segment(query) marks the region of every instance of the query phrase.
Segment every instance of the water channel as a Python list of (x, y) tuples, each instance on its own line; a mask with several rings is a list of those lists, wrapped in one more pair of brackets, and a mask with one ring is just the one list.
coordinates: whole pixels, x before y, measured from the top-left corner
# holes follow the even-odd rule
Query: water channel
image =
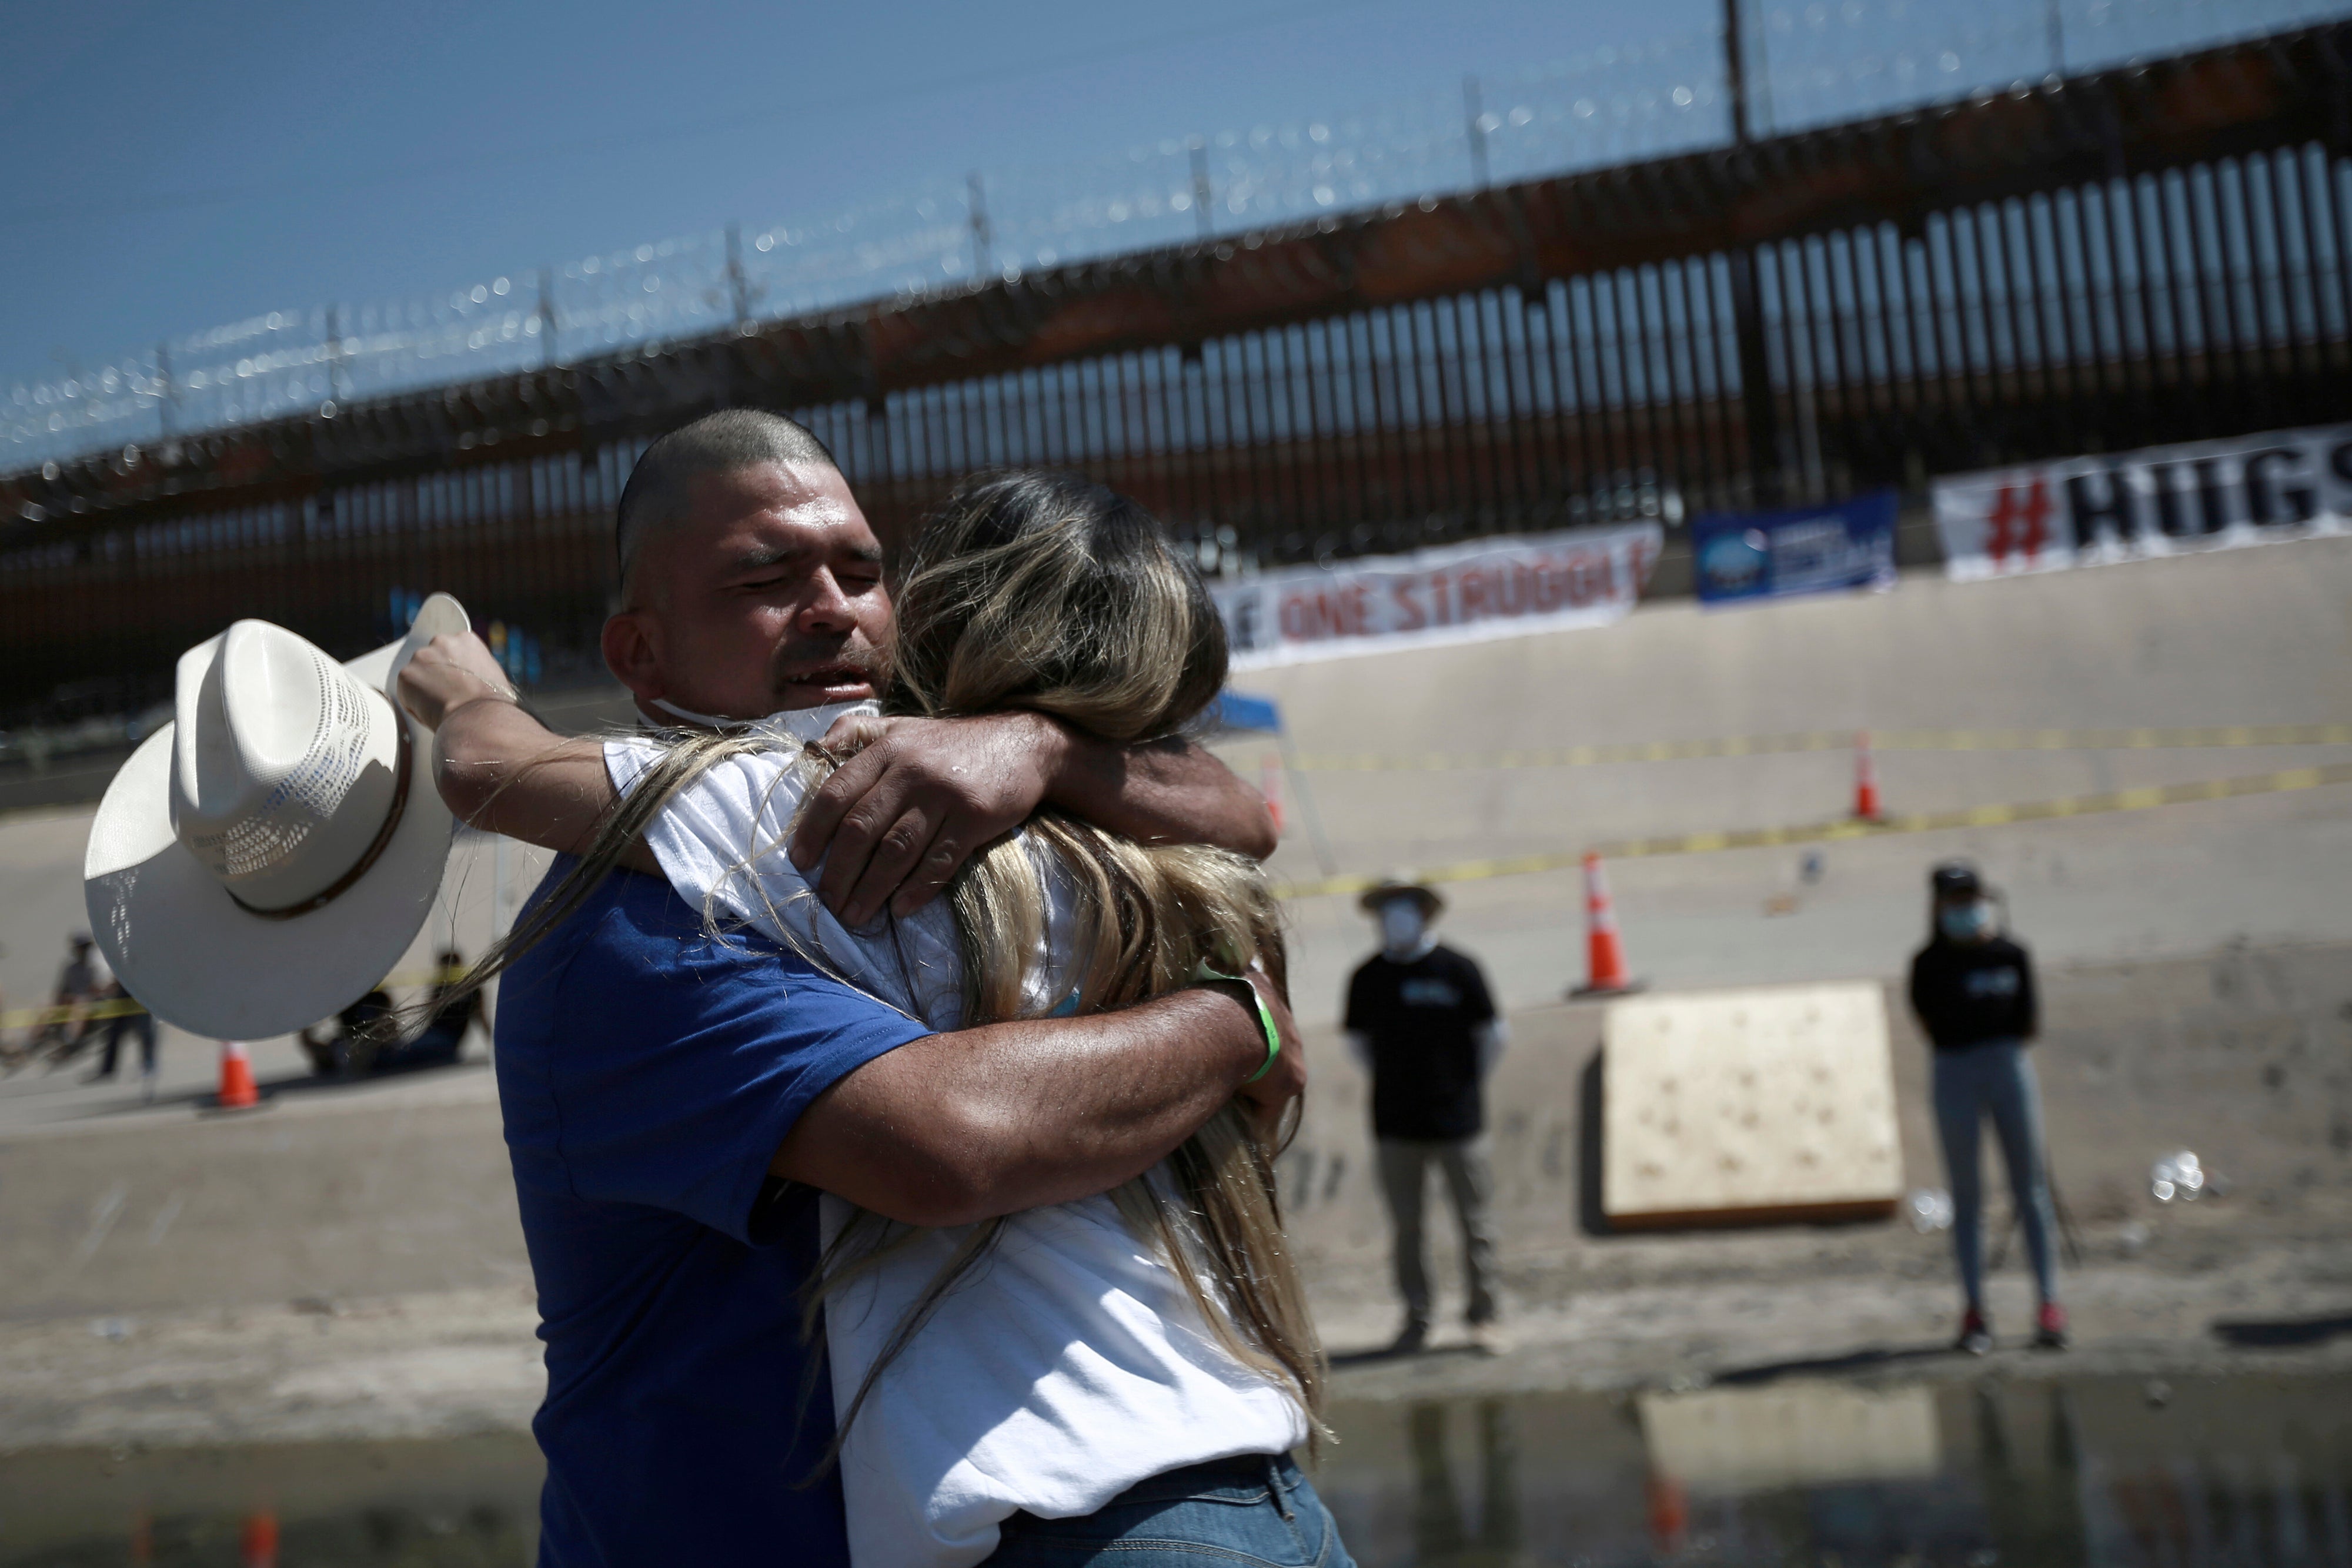
[[(1804, 1381), (1700, 1390), (1340, 1406), (1318, 1479), (1361, 1568), (1517, 1568), (1559, 1564), (1887, 1565), (2352, 1568), (2352, 1376), (2134, 1378), (1877, 1385)], [(0, 1458), (0, 1568), (269, 1564), (274, 1568), (514, 1568), (531, 1560), (540, 1460), (527, 1436), (499, 1434), (444, 1440), (188, 1449), (29, 1451)]]

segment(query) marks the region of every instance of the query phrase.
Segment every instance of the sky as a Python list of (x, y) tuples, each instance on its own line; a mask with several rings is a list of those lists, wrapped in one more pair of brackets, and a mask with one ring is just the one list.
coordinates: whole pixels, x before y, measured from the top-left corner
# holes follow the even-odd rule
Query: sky
[[(928, 193), (927, 287), (965, 264), (951, 256), (966, 173), (982, 171), (1010, 213), (1027, 203), (1029, 262), (1182, 236), (1183, 219), (1163, 207), (1151, 235), (1106, 204), (1129, 151), (1158, 144), (1162, 196), (1185, 140), (1415, 104), (1408, 120), (1457, 137), (1464, 77), (1490, 83), (1513, 128), (1496, 134), (1496, 178), (1664, 151), (1721, 133), (1717, 49), (1723, 0), (1192, 0), (1180, 6), (1129, 0), (866, 0), (822, 7), (705, 0), (409, 0), (401, 5), (74, 3), (1, 6), (0, 390), (73, 381), (79, 404), (14, 391), (0, 420), (10, 439), (78, 449), (144, 431), (161, 413), (86, 374), (110, 363), (148, 375), (154, 344), (174, 340), (177, 396), (203, 384), (189, 355), (213, 353), (215, 406), (184, 402), (184, 419), (248, 418), (329, 391), (314, 365), (270, 382), (251, 333), (188, 349), (188, 333), (284, 312), (282, 341), (334, 337), (314, 307), (335, 307), (344, 332), (373, 331), (365, 306), (457, 312), (458, 340), (478, 329), (467, 308), (528, 316), (534, 274), (740, 221), (747, 245), (863, 208), (868, 213), (828, 250), (776, 251), (768, 263), (844, 260), (824, 298), (860, 297), (869, 235), (912, 223), (908, 195)], [(2056, 61), (2073, 69), (2345, 13), (2342, 0), (1742, 0), (1759, 130), (1833, 119), (2042, 76)], [(628, 305), (635, 333), (672, 331), (646, 311), (651, 298), (717, 305), (708, 238), (667, 277), (572, 274)], [(1380, 197), (1468, 184), (1467, 142), (1423, 140), (1421, 153), (1387, 163)], [(1235, 225), (1370, 198), (1315, 184), (1315, 173)], [(558, 281), (567, 356), (620, 340), (593, 320)], [(462, 374), (457, 360), (401, 361), (377, 360), (394, 377)], [(1070, 192), (1099, 197), (1077, 230), (1062, 226)], [(533, 345), (509, 337), (487, 346), (518, 363)], [(60, 408), (115, 423), (62, 427)]]
[(159, 5), (80, 0), (76, 5), (0, 7), (0, 145), (12, 150), (0, 198), (0, 382), (53, 378), (176, 334), (276, 309), (412, 296), (740, 220), (749, 226), (830, 213), (968, 171), (1063, 165), (1147, 141), (1457, 90), (1465, 73), (1521, 71), (1610, 44), (1707, 27), (1714, 0), (1660, 0), (1638, 8), (1573, 0), (1198, 0), (1180, 7), (1100, 0), (1010, 0), (957, 5), (874, 0), (850, 5), (413, 0), (402, 5)]

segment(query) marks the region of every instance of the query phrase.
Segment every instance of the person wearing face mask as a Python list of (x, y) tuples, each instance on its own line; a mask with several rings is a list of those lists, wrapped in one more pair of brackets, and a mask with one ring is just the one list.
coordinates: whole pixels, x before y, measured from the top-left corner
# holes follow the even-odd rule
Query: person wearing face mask
[(1930, 938), (1913, 959), (1908, 991), (1913, 1009), (1934, 1045), (1932, 1100), (1954, 1206), (1953, 1238), (1967, 1306), (1956, 1349), (1984, 1355), (1994, 1344), (1983, 1301), (1980, 1162), (1982, 1122), (1990, 1116), (2002, 1150), (2039, 1295), (2035, 1346), (2060, 1350), (2067, 1343), (2066, 1315), (2057, 1298), (2053, 1246), (2057, 1224), (2042, 1158), (2043, 1140), (2037, 1081), (2025, 1050), (2039, 1027), (2031, 956), (2005, 933), (1994, 902), (1972, 864), (1948, 860), (1931, 871)]
[(1507, 1348), (1496, 1319), (1491, 1175), (1478, 1142), (1484, 1124), (1483, 1080), (1504, 1048), (1505, 1033), (1479, 966), (1468, 956), (1439, 945), (1428, 927), (1444, 906), (1439, 895), (1422, 883), (1390, 878), (1366, 893), (1360, 905), (1378, 922), (1382, 947), (1350, 977), (1344, 1021), (1349, 1045), (1372, 1075), (1372, 1120), (1381, 1185), (1392, 1218), (1395, 1274), (1407, 1318), (1391, 1351), (1404, 1354), (1422, 1348), (1431, 1329), (1432, 1303), (1423, 1221), (1428, 1171), (1433, 1164), (1443, 1173), (1464, 1239), (1468, 1323), (1472, 1346), (1490, 1355)]

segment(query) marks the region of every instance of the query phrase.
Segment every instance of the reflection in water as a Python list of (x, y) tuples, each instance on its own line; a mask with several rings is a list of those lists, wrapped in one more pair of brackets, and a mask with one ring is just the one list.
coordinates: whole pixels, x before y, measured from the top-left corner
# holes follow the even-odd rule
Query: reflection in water
[(2352, 1378), (2208, 1379), (2170, 1390), (2136, 1379), (1879, 1388), (1803, 1383), (1633, 1398), (1582, 1395), (1347, 1407), (1334, 1414), (1340, 1438), (1317, 1479), (1362, 1568), (1465, 1568), (1469, 1565), (1709, 1563), (2001, 1568), (2352, 1568)]
[(0, 1568), (211, 1568), (230, 1563), (256, 1568), (509, 1568), (530, 1563), (535, 1552), (541, 1460), (529, 1435), (516, 1432), (427, 1441), (347, 1442), (207, 1448), (33, 1450), (0, 1458)]
[(1415, 1469), (1413, 1533), (1416, 1563), (1450, 1568), (1500, 1568), (1530, 1561), (1519, 1552), (1520, 1523), (1510, 1406), (1500, 1399), (1487, 1399), (1468, 1406), (1465, 1411), (1475, 1430), (1478, 1459), (1476, 1490), (1466, 1510), (1447, 1456), (1448, 1405), (1432, 1402), (1413, 1404), (1408, 1416)]
[(2044, 1453), (2035, 1455), (2018, 1452), (2002, 1402), (1990, 1385), (1979, 1385), (1969, 1395), (1977, 1438), (1977, 1467), (1991, 1539), (2050, 1562), (2063, 1562), (2084, 1552), (2079, 1452), (2068, 1391), (2061, 1385), (2043, 1390)]
[[(1332, 1416), (1339, 1436), (1316, 1479), (1362, 1568), (1631, 1568), (1656, 1563), (1829, 1568), (2352, 1568), (2352, 1376), (2183, 1380), (2171, 1388), (2131, 1378), (1880, 1386), (1814, 1382), (1641, 1396), (1579, 1395), (1339, 1407)], [(541, 1463), (527, 1434), (422, 1442), (172, 1449), (31, 1451), (0, 1457), (0, 1568), (237, 1563), (341, 1568), (469, 1568), (531, 1560)]]
[(1643, 1395), (1638, 1407), (1652, 1470), (1689, 1490), (1718, 1494), (1749, 1493), (1801, 1485), (1931, 1479), (1944, 1469), (1934, 1396), (1920, 1385), (1881, 1390), (1823, 1383), (1795, 1383), (1753, 1389), (1727, 1388), (1687, 1394)]

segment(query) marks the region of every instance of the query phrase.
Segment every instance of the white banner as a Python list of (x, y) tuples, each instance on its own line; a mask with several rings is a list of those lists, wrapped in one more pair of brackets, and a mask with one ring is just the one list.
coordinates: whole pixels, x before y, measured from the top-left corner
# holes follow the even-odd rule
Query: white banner
[(1942, 477), (1932, 485), (1934, 510), (1952, 580), (1969, 580), (2156, 557), (2352, 531), (2352, 425), (2272, 433)]
[(1663, 530), (1655, 521), (1528, 537), (1503, 538), (1395, 556), (1349, 559), (1326, 568), (1287, 570), (1213, 586), (1237, 669), (1611, 623), (1630, 613), (1659, 553)]

